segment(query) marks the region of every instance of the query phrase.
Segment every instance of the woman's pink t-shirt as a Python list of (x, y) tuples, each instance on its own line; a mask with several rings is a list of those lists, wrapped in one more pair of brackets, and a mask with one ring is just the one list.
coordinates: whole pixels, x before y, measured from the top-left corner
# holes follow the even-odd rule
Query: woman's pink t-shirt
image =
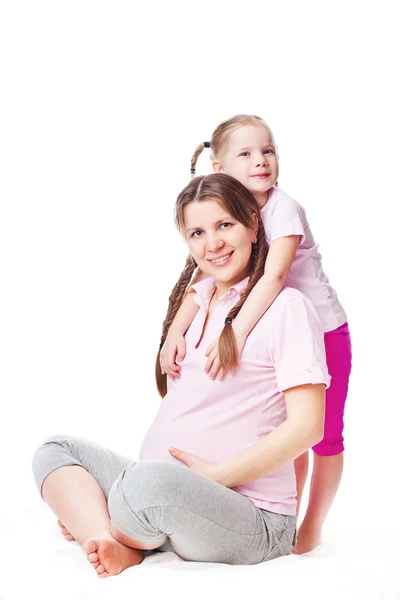
[(316, 309), (322, 324), (323, 332), (332, 331), (345, 323), (347, 319), (346, 314), (338, 299), (335, 291), (330, 284), (328, 278), (322, 269), (321, 256), (318, 251), (318, 246), (315, 242), (307, 220), (304, 208), (295, 200), (286, 194), (282, 189), (273, 187), (270, 191), (268, 202), (261, 210), (262, 217), (268, 243), (278, 238), (294, 235), (301, 235), (301, 240), (285, 283), (286, 286), (298, 289), (310, 299)]
[[(317, 314), (309, 300), (297, 290), (285, 287), (248, 336), (236, 375), (227, 375), (223, 381), (212, 381), (204, 371), (207, 347), (219, 336), (229, 310), (235, 305), (249, 278), (230, 288), (215, 305), (202, 340), (198, 346), (215, 284), (211, 277), (194, 285), (194, 300), (200, 307), (186, 335), (186, 356), (181, 365), (181, 378), (174, 381), (168, 380), (168, 389), (153, 423), (146, 435), (140, 451), (140, 460), (162, 460), (173, 463), (178, 462), (168, 453), (168, 446), (180, 448), (212, 462), (220, 462), (253, 445), (287, 419), (283, 391), (294, 386), (311, 383), (325, 383), (328, 387), (330, 379), (326, 366), (323, 334)], [(249, 498), (257, 506), (277, 513), (296, 515), (296, 485), (293, 462), (289, 462), (274, 473), (233, 489)]]

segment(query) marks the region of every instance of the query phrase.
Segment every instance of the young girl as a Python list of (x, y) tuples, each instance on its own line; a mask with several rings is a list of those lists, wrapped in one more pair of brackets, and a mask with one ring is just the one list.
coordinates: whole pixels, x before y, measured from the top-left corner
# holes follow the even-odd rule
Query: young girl
[(178, 197), (176, 205), (176, 222), (187, 242), (190, 253), (183, 271), (171, 295), (161, 340), (165, 340), (169, 324), (175, 315), (197, 266), (209, 277), (193, 285), (188, 296), (199, 309), (186, 334), (187, 355), (181, 366), (181, 379), (166, 383), (166, 376), (161, 375), (158, 355), (156, 366), (159, 391), (164, 398), (157, 415), (142, 444), (138, 462), (85, 440), (68, 436), (52, 436), (37, 449), (33, 462), (35, 479), (44, 499), (59, 518), (65, 537), (78, 540), (99, 577), (107, 577), (141, 562), (144, 550), (171, 548), (184, 559), (235, 564), (254, 564), (289, 554), (294, 541), (296, 526), (296, 486), (293, 459), (323, 437), (325, 387), (329, 382), (325, 359), (323, 333), (315, 310), (309, 300), (297, 290), (286, 287), (271, 308), (257, 323), (248, 337), (236, 375), (221, 382), (212, 380), (204, 372), (206, 347), (221, 333), (228, 352), (235, 343), (231, 322), (263, 273), (267, 250), (264, 229), (255, 199), (238, 181), (222, 173), (194, 178)]
[[(313, 447), (314, 461), (308, 507), (299, 531), (294, 552), (301, 554), (311, 550), (320, 543), (322, 526), (339, 487), (343, 466), (343, 416), (351, 365), (351, 341), (345, 312), (321, 265), (321, 258), (309, 227), (304, 209), (281, 189), (277, 187), (279, 169), (276, 145), (272, 132), (266, 123), (257, 116), (238, 115), (220, 124), (213, 133), (211, 141), (198, 145), (191, 162), (191, 171), (193, 176), (198, 157), (204, 148), (211, 147), (212, 168), (215, 172), (228, 174), (236, 178), (251, 192), (260, 208), (269, 248), (264, 274), (248, 298), (233, 326), (239, 354), (244, 346), (247, 336), (259, 319), (270, 307), (285, 285), (297, 288), (311, 300), (319, 315), (325, 334), (325, 344), (328, 368), (332, 381), (326, 396), (326, 410), (324, 440)], [(160, 356), (161, 368), (172, 380), (180, 377), (179, 363), (185, 355), (184, 334), (197, 309), (186, 299), (173, 322)], [(229, 359), (219, 351), (219, 346), (215, 341), (207, 350), (208, 359), (205, 369), (212, 379), (221, 379), (230, 368)], [(296, 459), (298, 511), (308, 471), (308, 452)]]

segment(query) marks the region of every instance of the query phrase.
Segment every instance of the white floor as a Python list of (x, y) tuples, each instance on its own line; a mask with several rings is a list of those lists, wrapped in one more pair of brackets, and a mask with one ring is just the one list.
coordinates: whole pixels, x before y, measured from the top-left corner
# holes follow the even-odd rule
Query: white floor
[(373, 529), (361, 532), (326, 534), (323, 545), (304, 557), (290, 556), (259, 565), (238, 567), (220, 564), (184, 562), (173, 553), (158, 554), (147, 558), (140, 566), (126, 570), (120, 576), (99, 580), (77, 544), (65, 541), (58, 529), (55, 518), (40, 499), (29, 499), (30, 506), (9, 506), (0, 516), (0, 600), (28, 599), (95, 600), (110, 598), (121, 600), (135, 600), (139, 597), (185, 599), (209, 596), (216, 597), (223, 595), (230, 598), (262, 598), (322, 600), (332, 599), (339, 600), (391, 600), (400, 599), (398, 534), (378, 532)]

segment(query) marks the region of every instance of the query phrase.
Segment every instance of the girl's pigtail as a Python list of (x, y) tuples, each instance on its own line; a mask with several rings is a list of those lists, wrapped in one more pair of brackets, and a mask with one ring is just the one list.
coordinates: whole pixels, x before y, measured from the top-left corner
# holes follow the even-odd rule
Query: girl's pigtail
[(191, 178), (195, 178), (197, 160), (199, 156), (204, 149), (205, 148), (210, 148), (210, 142), (203, 142), (199, 145), (198, 145), (193, 154), (191, 161), (191, 168), (190, 170), (191, 174)]

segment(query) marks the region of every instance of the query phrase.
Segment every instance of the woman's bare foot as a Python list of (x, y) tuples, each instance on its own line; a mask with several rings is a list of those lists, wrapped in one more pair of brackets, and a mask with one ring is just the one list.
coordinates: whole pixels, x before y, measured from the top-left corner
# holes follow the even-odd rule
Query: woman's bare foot
[(311, 551), (319, 545), (322, 544), (321, 535), (321, 530), (309, 527), (303, 522), (298, 532), (297, 537), (296, 546), (293, 548), (292, 553), (297, 554), (304, 554)]
[(57, 523), (60, 528), (63, 535), (66, 540), (71, 541), (76, 541), (74, 537), (71, 534), (60, 520), (58, 520)]
[(112, 538), (93, 538), (88, 540), (82, 545), (82, 549), (87, 555), (88, 559), (96, 571), (100, 578), (104, 578), (113, 575), (117, 575), (127, 568), (133, 566), (137, 565), (143, 561), (143, 551), (128, 547)]

